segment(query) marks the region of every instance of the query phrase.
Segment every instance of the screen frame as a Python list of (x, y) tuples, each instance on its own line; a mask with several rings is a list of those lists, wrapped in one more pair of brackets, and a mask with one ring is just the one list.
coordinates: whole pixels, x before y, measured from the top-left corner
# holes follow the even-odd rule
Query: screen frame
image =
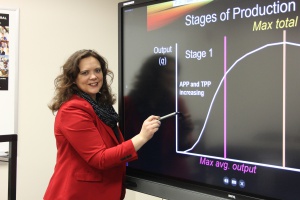
[[(126, 187), (127, 189), (143, 193), (165, 199), (178, 200), (186, 199), (187, 200), (202, 199), (209, 200), (224, 199), (247, 200), (263, 200), (274, 199), (272, 198), (264, 197), (256, 195), (257, 194), (241, 193), (241, 192), (219, 187), (208, 185), (191, 182), (170, 177), (162, 177), (162, 176), (139, 170), (134, 169), (127, 166), (126, 175)], [(133, 7), (138, 7), (154, 3), (159, 3), (169, 1), (167, 0), (140, 0), (136, 1), (126, 1), (118, 3), (118, 111), (120, 116), (124, 115), (123, 109), (124, 105), (124, 92), (123, 88), (124, 82), (124, 77), (123, 58), (124, 54), (123, 49), (123, 18), (122, 14), (124, 8)], [(122, 133), (124, 129), (124, 120), (121, 116), (119, 126)]]

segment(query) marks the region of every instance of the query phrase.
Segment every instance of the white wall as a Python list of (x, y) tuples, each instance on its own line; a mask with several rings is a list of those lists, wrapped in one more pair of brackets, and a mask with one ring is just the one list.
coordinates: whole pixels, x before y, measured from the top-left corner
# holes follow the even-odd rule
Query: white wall
[(8, 189), (8, 182), (7, 184), (8, 176), (8, 170), (7, 163), (5, 162), (0, 162), (0, 199), (2, 200), (7, 199), (8, 191), (7, 193)]
[[(18, 161), (17, 184), (17, 200), (37, 200), (42, 198), (54, 167), (56, 151), (53, 133), (53, 127), (54, 117), (47, 106), (53, 95), (54, 89), (53, 81), (59, 72), (60, 67), (71, 53), (82, 48), (95, 49), (108, 59), (109, 66), (115, 73), (115, 80), (113, 84), (113, 91), (117, 93), (117, 82), (118, 78), (117, 73), (118, 66), (117, 57), (117, 46), (118, 42), (117, 33), (118, 28), (117, 7), (119, 0), (53, 0), (49, 1), (37, 0), (0, 0), (0, 8), (20, 8), (19, 69), (19, 88)], [(7, 199), (7, 164), (0, 164), (0, 199)], [(126, 200), (157, 200), (158, 198), (145, 195), (131, 191), (127, 192)]]

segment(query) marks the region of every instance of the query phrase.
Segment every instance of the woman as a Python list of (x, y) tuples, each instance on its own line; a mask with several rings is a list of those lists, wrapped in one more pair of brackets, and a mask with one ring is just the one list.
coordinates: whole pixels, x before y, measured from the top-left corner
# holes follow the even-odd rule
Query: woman
[(53, 113), (57, 111), (54, 128), (57, 147), (57, 159), (53, 175), (44, 196), (44, 200), (81, 200), (85, 199), (90, 200), (119, 200), (124, 198), (125, 194), (124, 182), (126, 165), (127, 162), (137, 159), (137, 152), (154, 134), (158, 130), (160, 123), (158, 116), (151, 116), (146, 119), (143, 124), (140, 133), (134, 136), (131, 140), (125, 141), (117, 126), (118, 120), (118, 115), (115, 111), (112, 106), (116, 102), (115, 98), (111, 93), (111, 88), (107, 81), (107, 77), (113, 79), (113, 73), (108, 69), (106, 60), (93, 50), (80, 50), (71, 55), (70, 57), (62, 67), (62, 74), (55, 78), (56, 94), (49, 106)]

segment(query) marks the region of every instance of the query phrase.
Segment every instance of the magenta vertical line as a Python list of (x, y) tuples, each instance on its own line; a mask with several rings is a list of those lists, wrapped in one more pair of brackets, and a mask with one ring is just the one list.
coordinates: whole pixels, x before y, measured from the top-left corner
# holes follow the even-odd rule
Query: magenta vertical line
[(282, 148), (282, 166), (285, 167), (286, 165), (286, 30), (284, 30), (283, 33), (283, 118), (282, 135), (283, 138), (282, 143), (283, 141)]
[(227, 97), (226, 98), (227, 90), (226, 92), (227, 85), (226, 77), (227, 67), (227, 39), (225, 35), (224, 38), (224, 158), (227, 158), (227, 127), (227, 116), (226, 112), (227, 112), (226, 108), (227, 102), (226, 103)]

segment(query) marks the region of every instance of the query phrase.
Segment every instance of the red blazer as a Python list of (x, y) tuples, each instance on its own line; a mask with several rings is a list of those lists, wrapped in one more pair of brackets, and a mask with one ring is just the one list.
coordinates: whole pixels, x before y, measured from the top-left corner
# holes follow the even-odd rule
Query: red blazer
[(54, 128), (57, 150), (57, 157), (55, 169), (43, 199), (45, 200), (119, 200), (125, 197), (125, 189), (123, 185), (125, 175), (126, 163), (137, 158), (137, 154), (131, 140), (125, 141), (121, 133), (119, 143), (112, 129), (101, 121), (95, 113), (91, 105), (84, 99), (74, 95), (71, 100), (63, 104), (56, 115)]

